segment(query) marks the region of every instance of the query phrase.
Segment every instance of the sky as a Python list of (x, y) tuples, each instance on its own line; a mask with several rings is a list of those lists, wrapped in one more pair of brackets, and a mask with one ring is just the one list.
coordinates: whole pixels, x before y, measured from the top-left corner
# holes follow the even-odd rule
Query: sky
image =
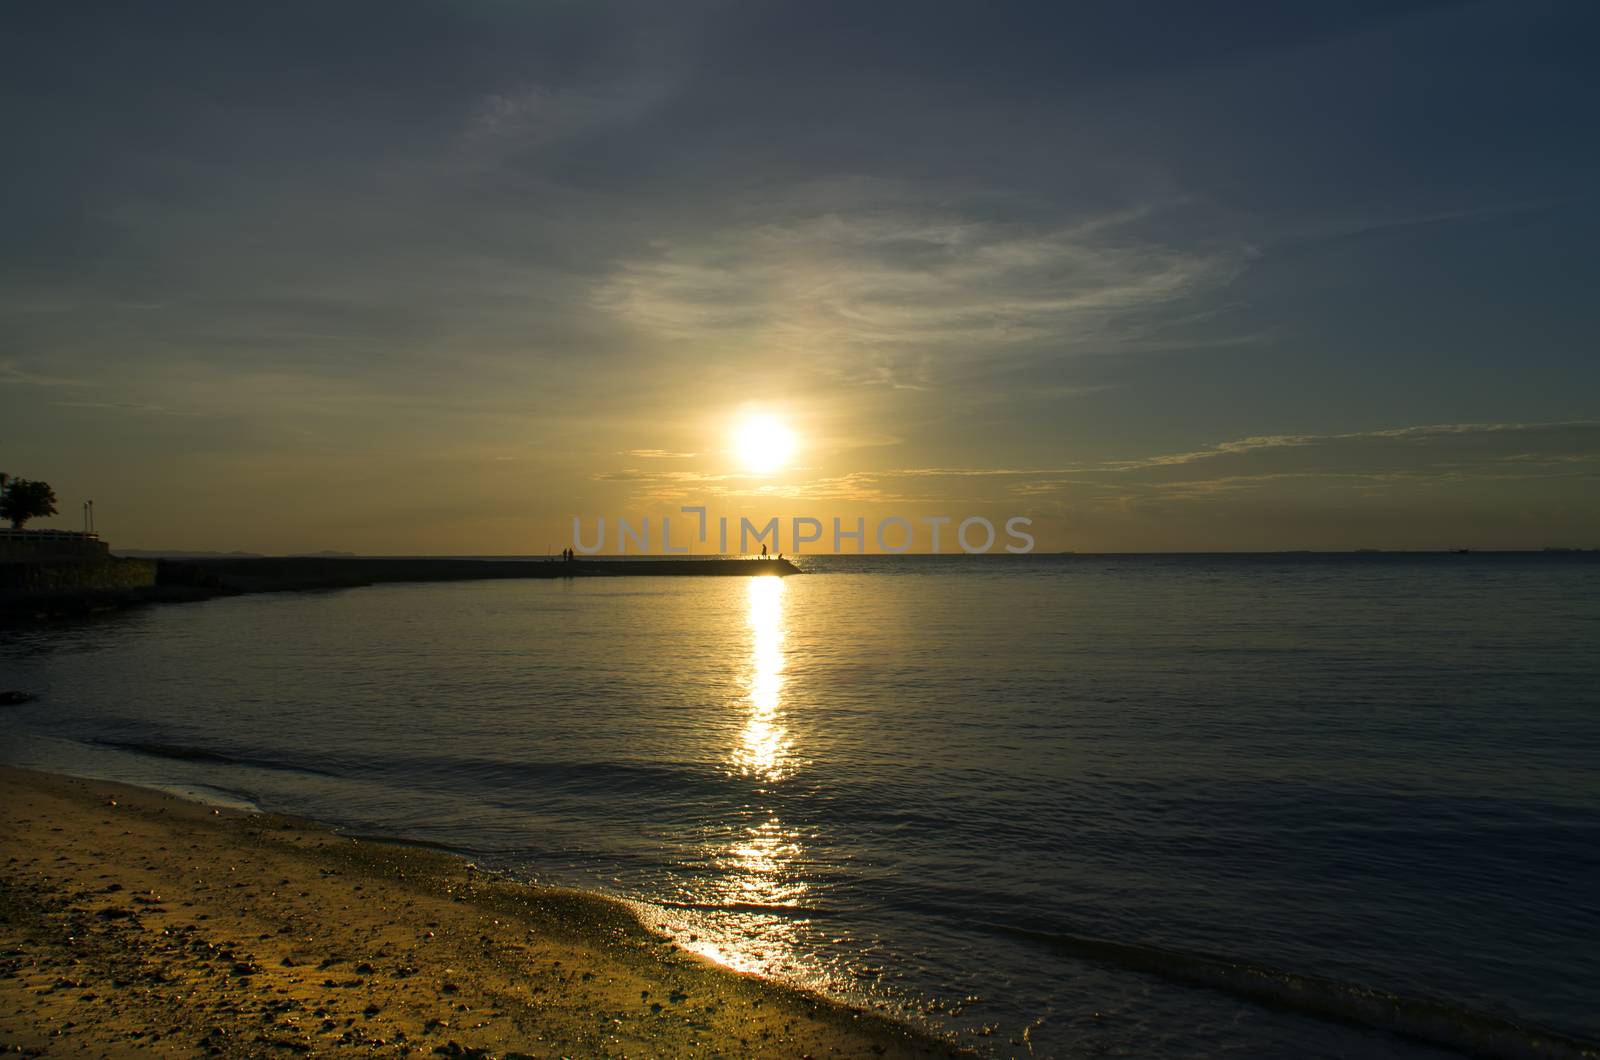
[[(39, 525), (78, 528), (85, 498), (114, 548), (446, 554), (538, 554), (571, 543), (573, 517), (660, 521), (686, 505), (757, 519), (1025, 518), (1040, 550), (1118, 551), (1600, 546), (1599, 141), (1598, 9), (1586, 2), (1372, 3), (627, 3), (492, 0), (132, 5), (62, 2), (14, 10), (0, 45), (7, 164), (0, 173), (0, 470), (53, 483), (62, 514)], [(798, 441), (787, 468), (752, 474), (731, 439), (753, 414), (783, 421)]]

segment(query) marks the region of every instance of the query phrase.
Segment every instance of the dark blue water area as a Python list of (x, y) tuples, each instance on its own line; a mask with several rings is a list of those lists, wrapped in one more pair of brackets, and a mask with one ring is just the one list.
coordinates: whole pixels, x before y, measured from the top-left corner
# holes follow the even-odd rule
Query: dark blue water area
[(637, 902), (644, 917), (721, 960), (904, 1014), (997, 1055), (1373, 1056), (1534, 1055), (1538, 1033), (1600, 1038), (1600, 562), (1588, 553), (1099, 557), (800, 557), (804, 577), (463, 583), (249, 597), (106, 616), (86, 623), (9, 633), (0, 649), (0, 684), (40, 692), (39, 701), (7, 710), (4, 760), (244, 801), (359, 831), (440, 843), (523, 878), (598, 889)]

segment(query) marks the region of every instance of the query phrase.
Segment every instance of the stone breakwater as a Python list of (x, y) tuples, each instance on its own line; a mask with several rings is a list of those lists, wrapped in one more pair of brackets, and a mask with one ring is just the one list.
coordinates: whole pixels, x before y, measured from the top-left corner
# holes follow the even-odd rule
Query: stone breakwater
[(73, 532), (49, 530), (41, 531), (0, 529), (0, 564), (74, 562), (100, 562), (110, 558), (107, 544), (95, 536)]
[(24, 601), (31, 600), (45, 601), (63, 598), (91, 598), (108, 594), (113, 595), (152, 587), (156, 585), (157, 567), (152, 561), (108, 557), (93, 561), (80, 561), (0, 563), (0, 600)]
[(131, 595), (152, 590), (156, 584), (157, 565), (147, 560), (112, 557), (106, 544), (93, 534), (54, 530), (4, 530), (0, 532), (0, 618), (93, 610), (114, 606)]
[(507, 560), (486, 560), (447, 558), (233, 557), (212, 559), (148, 560), (110, 558), (94, 563), (0, 563), (0, 618), (19, 620), (60, 617), (89, 611), (148, 603), (181, 602), (248, 593), (345, 589), (384, 583), (512, 579), (548, 579), (635, 576), (785, 576), (801, 572), (788, 560), (770, 559)]
[(509, 560), (440, 558), (251, 557), (160, 561), (158, 579), (161, 586), (202, 588), (223, 592), (259, 592), (354, 587), (381, 583), (525, 578), (542, 579), (630, 576), (740, 576), (797, 574), (800, 570), (786, 560), (733, 559), (543, 560)]

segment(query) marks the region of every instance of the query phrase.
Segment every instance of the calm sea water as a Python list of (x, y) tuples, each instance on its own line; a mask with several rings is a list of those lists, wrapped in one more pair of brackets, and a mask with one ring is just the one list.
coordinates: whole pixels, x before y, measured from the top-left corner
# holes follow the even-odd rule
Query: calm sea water
[[(4, 760), (230, 797), (350, 828), (439, 842), (521, 876), (626, 896), (686, 944), (723, 960), (927, 1021), (999, 1055), (1449, 1056), (1392, 1032), (1394, 1006), (1361, 1007), (1356, 987), (1440, 1002), (1420, 1023), (1512, 1018), (1592, 1040), (1600, 1030), (1600, 556), (828, 557), (791, 579), (634, 579), (398, 585), (332, 593), (253, 596), (111, 615), (83, 624), (0, 634), (0, 685), (40, 692), (38, 702), (5, 710)], [(1277, 1005), (1247, 995), (1287, 984)]]

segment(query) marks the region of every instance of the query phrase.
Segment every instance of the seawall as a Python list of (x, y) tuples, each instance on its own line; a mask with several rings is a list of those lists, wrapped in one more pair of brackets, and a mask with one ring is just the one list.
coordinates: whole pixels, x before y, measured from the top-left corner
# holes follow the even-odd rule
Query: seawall
[(247, 593), (344, 589), (384, 583), (482, 580), (662, 576), (785, 576), (801, 572), (788, 560), (690, 558), (579, 560), (572, 561), (322, 557), (267, 557), (152, 560), (109, 557), (94, 561), (0, 563), (0, 621), (20, 622), (71, 616), (118, 607), (154, 603), (186, 602)]
[(153, 591), (156, 583), (156, 564), (147, 560), (111, 557), (106, 544), (95, 535), (55, 530), (0, 530), (0, 618), (24, 618), (79, 613), (114, 607), (140, 593)]
[(93, 562), (45, 562), (0, 564), (0, 595), (32, 595), (112, 593), (156, 585), (156, 564), (146, 560), (114, 558), (107, 558)]
[(108, 546), (95, 535), (57, 530), (24, 530), (0, 529), (0, 564), (56, 562), (99, 562), (109, 558)]
[(632, 576), (744, 576), (797, 574), (800, 570), (787, 560), (689, 558), (580, 560), (488, 560), (444, 558), (263, 557), (159, 560), (157, 582), (162, 587), (205, 589), (223, 593), (237, 593), (354, 587), (381, 583), (502, 579), (545, 579)]

